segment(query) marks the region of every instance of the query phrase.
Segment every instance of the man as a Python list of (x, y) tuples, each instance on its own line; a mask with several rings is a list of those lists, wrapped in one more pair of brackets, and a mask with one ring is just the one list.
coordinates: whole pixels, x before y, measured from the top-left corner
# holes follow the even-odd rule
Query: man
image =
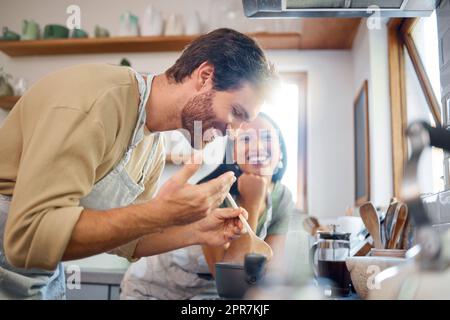
[(227, 173), (207, 183), (195, 186), (186, 183), (198, 168), (198, 164), (189, 164), (162, 186), (157, 195), (152, 198), (164, 164), (164, 152), (160, 132), (184, 128), (192, 139), (195, 133), (193, 121), (202, 121), (202, 133), (212, 129), (225, 133), (228, 128), (237, 128), (243, 122), (255, 118), (263, 101), (272, 73), (271, 69), (262, 51), (254, 41), (241, 33), (228, 29), (219, 29), (197, 39), (188, 46), (174, 65), (163, 74), (143, 77), (129, 68), (95, 64), (72, 67), (49, 75), (34, 85), (18, 102), (0, 129), (0, 298), (65, 298), (64, 279), (61, 261), (81, 258), (104, 252), (111, 252), (132, 260), (194, 244), (221, 245), (239, 235), (242, 225), (237, 218), (245, 210), (217, 209), (235, 179), (232, 173)]

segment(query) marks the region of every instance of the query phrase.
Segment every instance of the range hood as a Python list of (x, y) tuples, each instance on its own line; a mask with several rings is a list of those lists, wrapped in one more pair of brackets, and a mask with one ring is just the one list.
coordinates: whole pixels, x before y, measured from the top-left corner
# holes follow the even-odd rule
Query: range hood
[(420, 17), (429, 16), (438, 6), (441, 0), (242, 0), (245, 15), (250, 18), (285, 18), (308, 17), (369, 17), (375, 13), (379, 14), (380, 17)]

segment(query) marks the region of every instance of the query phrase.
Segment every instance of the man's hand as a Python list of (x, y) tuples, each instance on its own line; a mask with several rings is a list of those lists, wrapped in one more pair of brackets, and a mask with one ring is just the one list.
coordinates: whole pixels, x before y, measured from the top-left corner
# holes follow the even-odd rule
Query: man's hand
[(193, 185), (187, 184), (187, 180), (197, 171), (199, 165), (187, 164), (180, 171), (164, 184), (156, 197), (148, 202), (103, 211), (84, 209), (72, 232), (71, 238), (63, 255), (63, 260), (74, 260), (111, 250), (138, 238), (145, 237), (149, 241), (143, 241), (138, 253), (144, 255), (156, 254), (171, 250), (188, 245), (193, 241), (192, 230), (190, 223), (201, 219), (222, 203), (235, 178), (233, 173), (226, 173), (215, 179), (200, 185)]
[(199, 169), (200, 164), (185, 164), (181, 170), (167, 181), (161, 188), (154, 200), (165, 209), (165, 216), (167, 219), (167, 226), (182, 225), (197, 221), (207, 216), (210, 211), (218, 207), (223, 201), (231, 186), (236, 179), (233, 172), (228, 172), (215, 179), (199, 185), (192, 185), (187, 183), (188, 179)]
[(242, 223), (239, 219), (239, 215), (242, 214), (246, 220), (248, 218), (248, 214), (245, 209), (217, 208), (211, 212), (208, 216), (194, 223), (193, 228), (199, 243), (199, 244), (213, 246), (221, 246), (239, 237), (244, 227)]

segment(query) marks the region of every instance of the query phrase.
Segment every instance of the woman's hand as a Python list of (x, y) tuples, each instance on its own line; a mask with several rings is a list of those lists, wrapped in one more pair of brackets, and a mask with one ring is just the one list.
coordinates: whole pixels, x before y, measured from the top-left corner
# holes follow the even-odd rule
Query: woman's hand
[(239, 215), (242, 214), (246, 220), (248, 218), (248, 214), (245, 209), (241, 208), (237, 209), (225, 208), (218, 208), (213, 210), (208, 216), (194, 223), (193, 224), (193, 230), (197, 239), (199, 244), (211, 246), (221, 246), (239, 237), (243, 229), (243, 224), (239, 219)]
[(241, 198), (242, 205), (252, 214), (253, 213), (259, 214), (260, 210), (264, 206), (268, 188), (269, 182), (267, 177), (257, 175), (248, 173), (243, 173), (238, 179), (238, 190), (240, 194)]

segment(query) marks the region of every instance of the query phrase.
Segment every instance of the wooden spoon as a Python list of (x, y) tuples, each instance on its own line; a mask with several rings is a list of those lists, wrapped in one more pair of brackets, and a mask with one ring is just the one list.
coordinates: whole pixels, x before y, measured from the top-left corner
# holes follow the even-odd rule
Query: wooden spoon
[(303, 225), (304, 229), (312, 236), (314, 236), (319, 232), (331, 232), (331, 229), (327, 226), (321, 225), (316, 217), (311, 217), (304, 218)]
[(374, 241), (375, 248), (380, 249), (384, 248), (381, 240), (380, 227), (380, 220), (375, 208), (371, 202), (367, 202), (360, 207), (360, 215), (367, 229), (371, 235)]
[(402, 203), (397, 207), (399, 208), (395, 211), (398, 211), (396, 220), (393, 227), (392, 226), (392, 231), (389, 242), (388, 241), (387, 249), (395, 249), (402, 233), (404, 227), (407, 219), (408, 211), (406, 205)]
[(308, 217), (303, 221), (303, 225), (305, 229), (311, 236), (315, 236), (320, 227), (320, 225), (318, 219), (314, 217)]
[[(249, 225), (246, 219), (241, 215), (239, 215), (239, 219), (240, 219), (252, 240), (251, 254), (252, 253), (258, 253), (264, 255), (269, 260), (272, 258), (273, 254), (272, 248), (263, 240), (258, 237)], [(239, 208), (234, 200), (230, 194), (228, 193), (226, 197), (226, 198), (230, 204), (234, 209), (239, 209)]]
[(394, 221), (398, 206), (401, 204), (395, 200), (395, 201), (391, 202), (386, 212), (385, 218), (383, 224), (383, 230), (386, 236), (385, 247), (387, 250), (387, 246), (391, 238), (392, 234), (393, 223)]

